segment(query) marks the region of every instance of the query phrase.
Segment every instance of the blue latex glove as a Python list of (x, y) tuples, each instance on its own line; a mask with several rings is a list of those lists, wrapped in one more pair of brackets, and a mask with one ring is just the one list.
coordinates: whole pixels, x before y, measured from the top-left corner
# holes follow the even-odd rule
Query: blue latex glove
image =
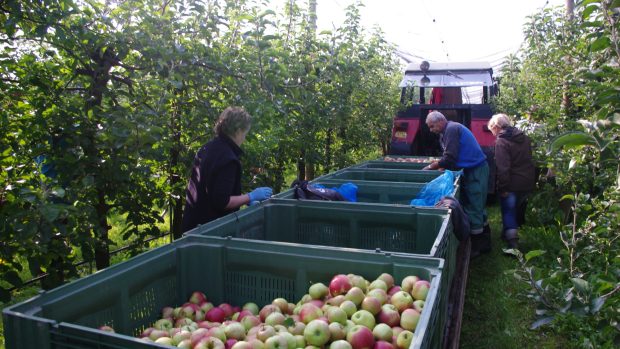
[(262, 201), (267, 199), (271, 197), (272, 195), (272, 188), (268, 187), (260, 187), (255, 189), (248, 194), (249, 196), (250, 202), (255, 201)]

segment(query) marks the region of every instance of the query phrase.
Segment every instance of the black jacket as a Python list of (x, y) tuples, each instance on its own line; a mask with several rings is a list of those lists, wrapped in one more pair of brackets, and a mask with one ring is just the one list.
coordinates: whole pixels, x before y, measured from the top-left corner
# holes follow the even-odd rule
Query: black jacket
[(241, 195), (241, 165), (239, 157), (243, 152), (228, 136), (218, 136), (200, 148), (195, 157), (190, 177), (186, 191), (186, 203), (183, 218), (183, 233), (199, 225), (203, 224), (223, 216), (239, 209), (225, 210), (231, 196)]
[(532, 156), (531, 140), (521, 131), (514, 127), (508, 127), (499, 132), (495, 147), (495, 158), (497, 173), (497, 190), (499, 193), (506, 192), (529, 192), (535, 189), (535, 168)]

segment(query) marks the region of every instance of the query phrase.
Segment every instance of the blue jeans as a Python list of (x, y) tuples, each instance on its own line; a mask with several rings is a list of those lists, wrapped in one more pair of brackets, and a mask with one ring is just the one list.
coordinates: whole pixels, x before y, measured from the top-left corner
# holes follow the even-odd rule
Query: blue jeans
[(525, 207), (527, 203), (527, 199), (528, 193), (518, 192), (508, 192), (508, 196), (504, 197), (500, 197), (501, 211), (502, 215), (503, 231), (511, 229), (518, 229), (523, 222), (523, 216), (525, 212)]

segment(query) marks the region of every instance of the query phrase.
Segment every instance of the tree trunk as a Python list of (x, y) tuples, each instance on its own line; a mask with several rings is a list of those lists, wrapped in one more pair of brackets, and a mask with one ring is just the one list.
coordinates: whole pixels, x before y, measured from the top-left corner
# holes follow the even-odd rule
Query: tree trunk
[(329, 173), (329, 172), (331, 168), (332, 158), (332, 154), (333, 132), (333, 128), (329, 128), (327, 131), (325, 146), (325, 161), (324, 166), (323, 173)]
[(98, 202), (96, 208), (97, 216), (99, 220), (98, 225), (95, 229), (95, 256), (96, 268), (99, 270), (106, 268), (110, 265), (110, 257), (108, 243), (109, 238), (108, 233), (109, 227), (107, 223), (107, 216), (109, 212), (109, 207), (106, 202), (105, 197), (105, 192), (99, 189), (97, 189)]
[[(181, 145), (181, 131), (179, 125), (179, 117), (178, 104), (175, 100), (173, 107), (173, 111), (171, 114), (170, 124), (172, 145), (170, 152), (169, 180), (168, 178), (170, 188), (176, 188), (177, 185), (181, 180), (180, 176), (175, 172), (179, 161)], [(182, 220), (184, 201), (185, 198), (182, 194), (180, 197), (175, 199), (172, 195), (169, 202), (170, 212), (170, 231), (174, 239), (179, 239), (182, 235)]]
[(297, 163), (298, 174), (297, 179), (302, 180), (306, 178), (306, 171), (305, 154), (305, 150), (301, 150), (301, 152), (298, 160)]

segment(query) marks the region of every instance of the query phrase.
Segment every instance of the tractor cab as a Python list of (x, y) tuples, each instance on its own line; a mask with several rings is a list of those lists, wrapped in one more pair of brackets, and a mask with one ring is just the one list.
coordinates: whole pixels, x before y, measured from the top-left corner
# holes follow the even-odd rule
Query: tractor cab
[(493, 70), (488, 62), (449, 62), (441, 63), (424, 61), (420, 64), (409, 63), (400, 84), (401, 92), (401, 108), (393, 120), (392, 136), (389, 154), (394, 155), (436, 156), (442, 155), (438, 136), (429, 130), (425, 122), (427, 114), (434, 110), (440, 111), (448, 120), (458, 122), (469, 128), (487, 156), (492, 173), (494, 168), (494, 150), (495, 138), (486, 125), (493, 114), (491, 100), (498, 92), (498, 87), (493, 78)]
[(449, 120), (458, 122), (471, 129), (474, 135), (482, 147), (493, 147), (495, 138), (488, 129), (486, 125), (493, 113), (490, 101), (497, 93), (497, 86), (493, 78), (493, 71), (489, 64), (476, 62), (470, 63), (463, 62), (431, 63), (425, 61), (419, 65), (411, 63), (407, 67), (403, 79), (400, 84), (401, 90), (401, 101), (402, 107), (394, 119), (390, 151), (390, 155), (409, 155), (436, 156), (441, 154), (437, 135), (431, 133), (425, 123), (426, 117), (430, 111), (437, 110), (443, 113)]

